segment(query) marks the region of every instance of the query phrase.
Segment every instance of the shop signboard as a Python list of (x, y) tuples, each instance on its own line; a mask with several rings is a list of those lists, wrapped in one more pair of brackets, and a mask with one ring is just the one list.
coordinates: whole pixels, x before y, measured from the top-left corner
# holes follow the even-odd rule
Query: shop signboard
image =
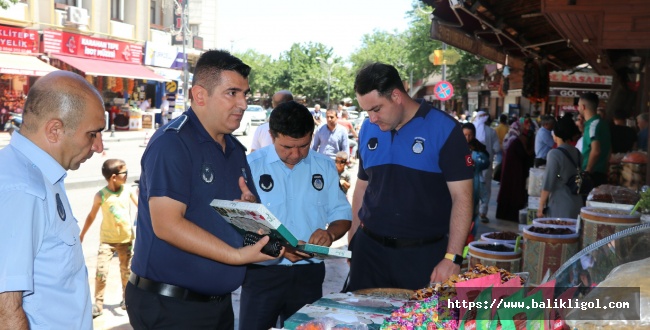
[(147, 42), (145, 46), (144, 64), (154, 66), (166, 68), (172, 68), (174, 65), (176, 60), (179, 53), (177, 47), (158, 43), (151, 42)]
[(29, 54), (38, 53), (39, 49), (39, 35), (37, 30), (30, 30), (5, 26), (0, 26), (0, 52)]
[(112, 40), (89, 37), (84, 35), (52, 30), (43, 30), (43, 52), (56, 54), (69, 55), (93, 59), (113, 61), (134, 64), (142, 64), (141, 60), (142, 54), (142, 46), (135, 44)]
[(562, 97), (577, 98), (581, 95), (585, 93), (594, 93), (598, 95), (599, 99), (608, 99), (610, 91), (608, 90), (598, 90), (582, 89), (560, 88), (551, 88), (549, 92), (549, 96), (557, 96)]
[(589, 84), (610, 86), (612, 83), (612, 76), (601, 76), (595, 73), (591, 73), (577, 72), (573, 73), (567, 72), (559, 72), (555, 71), (550, 73), (549, 76), (551, 82), (571, 83), (580, 84)]

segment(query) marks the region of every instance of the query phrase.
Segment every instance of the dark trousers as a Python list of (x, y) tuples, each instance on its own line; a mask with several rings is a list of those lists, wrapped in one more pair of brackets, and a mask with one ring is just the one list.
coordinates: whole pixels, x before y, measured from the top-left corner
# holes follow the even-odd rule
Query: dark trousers
[(230, 295), (219, 301), (198, 302), (181, 300), (164, 296), (137, 288), (130, 281), (126, 287), (125, 300), (130, 323), (135, 330), (146, 329), (205, 329), (234, 330), (234, 316), (232, 306), (232, 300)]
[(284, 321), (305, 305), (314, 302), (322, 297), (322, 287), (325, 275), (325, 266), (323, 262), (318, 264), (287, 266), (264, 266), (250, 265), (247, 270), (241, 293), (239, 325), (239, 330), (266, 330), (276, 326), (276, 320), (280, 317), (280, 328), (284, 326)]
[(541, 166), (547, 165), (546, 164), (546, 159), (542, 158), (535, 158), (534, 161), (534, 167), (537, 168)]
[(368, 236), (359, 228), (356, 232), (350, 244), (350, 248), (353, 257), (351, 261), (349, 284), (346, 291), (354, 291), (369, 288), (399, 288), (415, 290), (429, 286), (430, 278), (435, 266), (443, 259), (446, 252), (448, 238), (446, 237), (434, 243), (415, 247), (396, 248), (388, 247), (382, 245)]

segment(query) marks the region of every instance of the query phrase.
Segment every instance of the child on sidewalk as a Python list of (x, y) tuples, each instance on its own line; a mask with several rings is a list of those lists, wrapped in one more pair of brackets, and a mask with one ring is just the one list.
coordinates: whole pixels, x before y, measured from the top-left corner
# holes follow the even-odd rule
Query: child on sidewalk
[(131, 201), (137, 206), (137, 196), (125, 184), (128, 173), (126, 164), (123, 160), (115, 159), (108, 159), (103, 163), (102, 173), (109, 184), (95, 194), (92, 208), (87, 217), (80, 235), (81, 242), (94, 220), (101, 206), (103, 217), (100, 232), (100, 244), (98, 252), (95, 288), (95, 303), (92, 307), (92, 318), (102, 315), (104, 295), (111, 260), (116, 250), (120, 263), (120, 268), (123, 293), (121, 308), (125, 310), (124, 297), (124, 291), (130, 275), (130, 268), (132, 253), (133, 231), (129, 205)]

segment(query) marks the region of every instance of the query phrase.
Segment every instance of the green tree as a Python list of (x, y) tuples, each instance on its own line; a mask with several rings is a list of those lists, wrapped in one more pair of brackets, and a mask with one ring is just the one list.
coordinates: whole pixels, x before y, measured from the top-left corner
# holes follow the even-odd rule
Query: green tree
[(0, 0), (0, 8), (4, 9), (8, 9), (10, 6), (10, 5), (15, 4), (19, 1), (17, 0)]
[(272, 95), (278, 87), (277, 85), (278, 78), (281, 74), (279, 66), (275, 65), (270, 55), (262, 54), (254, 50), (248, 50), (242, 53), (234, 54), (245, 63), (251, 67), (251, 71), (249, 75), (249, 83), (252, 94), (258, 92), (263, 96)]
[(352, 85), (351, 71), (346, 67), (342, 58), (333, 55), (333, 49), (321, 43), (308, 42), (302, 44), (294, 43), (289, 50), (280, 55), (280, 61), (286, 62), (285, 73), (281, 78), (282, 83), (287, 85), (294, 95), (304, 95), (307, 99), (308, 103), (318, 102), (324, 104), (327, 98), (327, 91), (328, 79), (330, 84), (330, 103), (334, 103), (343, 98), (351, 95)]

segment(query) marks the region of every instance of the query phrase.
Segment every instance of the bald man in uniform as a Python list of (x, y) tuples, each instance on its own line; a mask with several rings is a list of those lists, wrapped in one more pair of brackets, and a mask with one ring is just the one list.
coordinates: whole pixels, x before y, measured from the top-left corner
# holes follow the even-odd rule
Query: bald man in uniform
[(23, 114), (24, 122), (19, 132), (14, 132), (10, 144), (0, 151), (0, 205), (4, 215), (0, 220), (0, 325), (8, 329), (46, 328), (55, 329), (92, 329), (91, 303), (87, 272), (79, 236), (80, 229), (70, 207), (64, 185), (67, 170), (75, 170), (95, 153), (101, 153), (103, 149), (101, 133), (105, 126), (103, 102), (99, 92), (80, 75), (66, 71), (56, 71), (38, 79), (29, 91)]

